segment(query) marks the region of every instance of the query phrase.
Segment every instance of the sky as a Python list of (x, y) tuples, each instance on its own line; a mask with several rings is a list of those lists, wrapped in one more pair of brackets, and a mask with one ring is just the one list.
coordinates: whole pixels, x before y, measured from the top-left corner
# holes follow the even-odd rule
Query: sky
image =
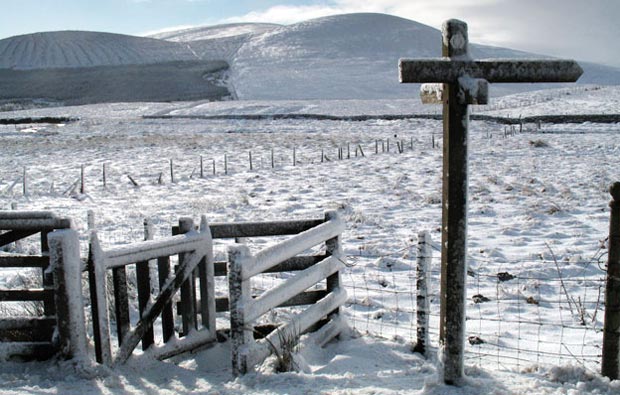
[(358, 12), (380, 12), (407, 18), (440, 29), (443, 21), (450, 18), (462, 19), (469, 24), (470, 41), (481, 44), (500, 46), (548, 55), (620, 66), (620, 0), (363, 0), (171, 0), (0, 0), (0, 39), (16, 35), (45, 31), (64, 30), (86, 30), (138, 35), (178, 28), (237, 22), (265, 22), (290, 24), (313, 18), (336, 14)]

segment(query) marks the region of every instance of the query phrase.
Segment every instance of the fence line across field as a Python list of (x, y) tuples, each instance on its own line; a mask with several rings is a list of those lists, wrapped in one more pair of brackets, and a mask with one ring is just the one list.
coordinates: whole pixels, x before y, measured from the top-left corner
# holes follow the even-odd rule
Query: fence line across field
[[(424, 145), (431, 149), (440, 149), (441, 136), (432, 133), (429, 141), (420, 141), (417, 137), (377, 139), (370, 143), (358, 142), (341, 144), (335, 147), (308, 150), (298, 147), (276, 150), (271, 148), (267, 154), (257, 155), (255, 151), (250, 150), (233, 156), (227, 153), (216, 158), (212, 156), (196, 155), (194, 165), (188, 165), (189, 160), (178, 161), (172, 158), (162, 161), (161, 171), (150, 174), (147, 181), (145, 175), (137, 175), (140, 171), (124, 168), (117, 172), (111, 161), (104, 161), (98, 164), (82, 164), (75, 169), (75, 179), (67, 183), (64, 179), (62, 186), (55, 183), (54, 177), (45, 177), (47, 193), (74, 196), (87, 194), (90, 188), (109, 187), (113, 178), (127, 182), (136, 187), (146, 184), (159, 185), (187, 180), (232, 174), (234, 164), (237, 172), (271, 169), (287, 166), (324, 163), (383, 154), (403, 154), (407, 150), (414, 150), (416, 146)], [(34, 178), (27, 167), (22, 167), (20, 175), (0, 192), (11, 195), (21, 183), (22, 196), (28, 196), (34, 192), (33, 182)], [(494, 135), (506, 138), (523, 132), (523, 126), (517, 128), (513, 125), (505, 128)], [(486, 137), (490, 139), (495, 138), (493, 133), (488, 133)], [(92, 182), (93, 172), (98, 181)], [(242, 170), (238, 170), (241, 165)]]

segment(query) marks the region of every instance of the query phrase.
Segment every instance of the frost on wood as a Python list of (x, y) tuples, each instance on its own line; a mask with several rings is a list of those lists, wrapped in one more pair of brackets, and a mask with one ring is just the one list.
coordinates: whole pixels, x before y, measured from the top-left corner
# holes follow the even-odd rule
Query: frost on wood
[(50, 251), (50, 265), (53, 271), (56, 288), (55, 296), (56, 300), (58, 329), (60, 337), (60, 354), (67, 358), (77, 358), (85, 360), (87, 356), (85, 321), (81, 279), (82, 263), (80, 258), (79, 241), (77, 232), (73, 230), (59, 230), (48, 234), (48, 240)]

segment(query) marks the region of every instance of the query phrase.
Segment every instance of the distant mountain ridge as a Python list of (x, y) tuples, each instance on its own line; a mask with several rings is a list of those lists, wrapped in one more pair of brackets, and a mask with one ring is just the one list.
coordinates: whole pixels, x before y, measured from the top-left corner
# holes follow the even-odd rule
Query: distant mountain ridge
[[(150, 37), (139, 37), (108, 33), (69, 31), (40, 33), (11, 37), (0, 41), (0, 82), (9, 76), (5, 69), (20, 70), (35, 73), (39, 70), (59, 69), (76, 70), (61, 74), (67, 79), (63, 97), (54, 97), (54, 88), (47, 89), (42, 79), (38, 78), (42, 98), (80, 103), (80, 88), (72, 94), (72, 83), (80, 87), (84, 84), (84, 75), (72, 79), (72, 75), (83, 74), (85, 69), (93, 67), (103, 68), (100, 73), (88, 73), (90, 79), (94, 75), (123, 79), (123, 67), (130, 67), (135, 78), (144, 78), (144, 83), (137, 82), (131, 86), (152, 90), (146, 95), (136, 91), (135, 100), (158, 100), (156, 92), (163, 92), (154, 75), (160, 76), (174, 64), (191, 63), (191, 67), (183, 67), (172, 74), (179, 78), (185, 71), (193, 73), (175, 92), (174, 83), (167, 80), (165, 100), (195, 100), (197, 92), (204, 92), (204, 98), (215, 99), (227, 97), (252, 100), (409, 98), (418, 94), (415, 86), (398, 84), (397, 61), (402, 57), (440, 57), (441, 35), (439, 30), (407, 19), (383, 14), (360, 13), (324, 17), (286, 26), (272, 24), (244, 23), (193, 28), (155, 34)], [(604, 84), (620, 84), (620, 69), (582, 62), (585, 73), (579, 83)], [(523, 58), (540, 56), (510, 49), (471, 44), (471, 52), (475, 58)], [(0, 99), (32, 97), (33, 90), (24, 90), (12, 83), (10, 91), (0, 91)], [(493, 86), (492, 93), (498, 94), (543, 88), (547, 85), (519, 86)], [(186, 93), (188, 80), (201, 85), (201, 80), (218, 89), (192, 89), (191, 96)], [(97, 101), (97, 91), (90, 90), (87, 102)], [(108, 91), (102, 101), (121, 100)], [(131, 94), (125, 90), (121, 99), (131, 101)], [(144, 65), (144, 75), (135, 72), (140, 65)], [(222, 95), (222, 88), (228, 89), (229, 95)], [(119, 86), (118, 81), (111, 81), (110, 86)], [(27, 74), (19, 77), (28, 80)]]

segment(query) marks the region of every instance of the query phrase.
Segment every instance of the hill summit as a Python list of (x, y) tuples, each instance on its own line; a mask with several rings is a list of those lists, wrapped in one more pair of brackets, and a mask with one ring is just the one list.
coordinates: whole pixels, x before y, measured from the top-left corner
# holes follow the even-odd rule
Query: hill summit
[[(407, 98), (418, 96), (414, 86), (399, 84), (397, 64), (400, 57), (436, 57), (440, 55), (441, 35), (439, 30), (407, 19), (383, 14), (359, 13), (324, 17), (286, 26), (248, 23), (201, 27), (157, 34), (150, 37), (138, 37), (107, 33), (71, 31), (39, 33), (8, 38), (0, 41), (0, 82), (6, 87), (0, 94), (0, 100), (41, 98), (70, 103), (106, 101), (183, 100), (235, 98), (242, 99), (362, 99)], [(620, 69), (582, 62), (585, 73), (579, 83), (620, 84)], [(471, 44), (471, 52), (475, 58), (520, 58), (541, 56), (508, 49)], [(496, 95), (521, 90), (541, 89), (546, 86), (494, 86), (491, 92)], [(23, 86), (22, 81), (38, 81), (34, 87)], [(53, 79), (63, 79), (63, 89), (59, 89)], [(123, 95), (115, 95), (115, 90), (121, 88)], [(127, 74), (132, 76), (128, 87)]]

